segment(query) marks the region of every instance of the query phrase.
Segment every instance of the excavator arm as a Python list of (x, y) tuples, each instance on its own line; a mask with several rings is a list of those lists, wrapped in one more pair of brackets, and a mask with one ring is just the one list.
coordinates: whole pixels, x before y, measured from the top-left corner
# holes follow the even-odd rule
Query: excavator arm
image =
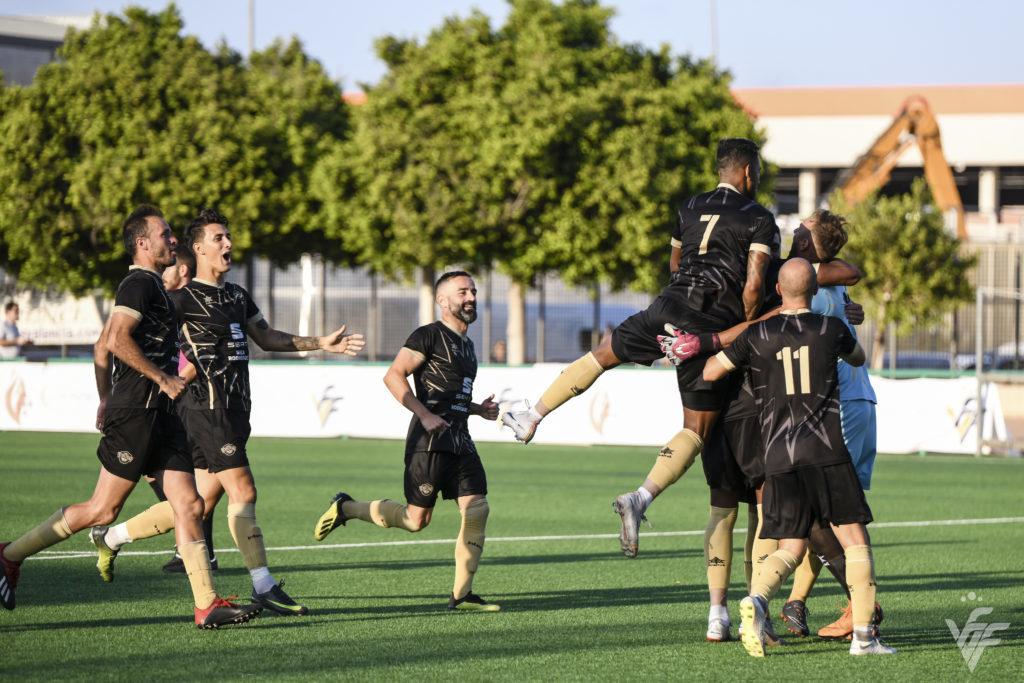
[(904, 104), (901, 110), (887, 130), (883, 132), (864, 155), (859, 158), (839, 186), (846, 200), (855, 204), (888, 182), (892, 170), (903, 153), (916, 141), (923, 159), (925, 176), (937, 205), (946, 213), (955, 212), (958, 237), (963, 241), (967, 239), (962, 202), (951, 169), (943, 154), (938, 124), (926, 100), (919, 96), (911, 96)]

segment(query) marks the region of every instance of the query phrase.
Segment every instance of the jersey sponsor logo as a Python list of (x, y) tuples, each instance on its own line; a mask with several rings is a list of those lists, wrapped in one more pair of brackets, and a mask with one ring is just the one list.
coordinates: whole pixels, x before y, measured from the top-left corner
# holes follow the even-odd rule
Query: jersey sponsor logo
[(120, 463), (125, 465), (131, 463), (134, 459), (133, 455), (128, 451), (119, 451), (117, 454), (117, 458)]
[(472, 395), (473, 382), (473, 378), (469, 377), (463, 377), (463, 393), (464, 393), (470, 396)]
[(230, 457), (234, 455), (237, 451), (237, 446), (232, 443), (226, 443), (220, 448), (220, 452), (225, 455)]
[(244, 334), (239, 323), (230, 323), (230, 331), (232, 339), (244, 339)]
[(425, 496), (430, 496), (434, 491), (434, 486), (429, 483), (424, 483), (419, 485), (418, 489), (421, 494)]

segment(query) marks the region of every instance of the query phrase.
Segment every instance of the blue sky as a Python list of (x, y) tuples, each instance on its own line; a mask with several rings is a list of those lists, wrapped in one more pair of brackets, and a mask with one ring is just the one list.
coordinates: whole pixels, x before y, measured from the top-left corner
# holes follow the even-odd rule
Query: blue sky
[[(611, 28), (621, 42), (640, 43), (653, 48), (668, 43), (673, 53), (708, 57), (716, 44), (718, 62), (732, 73), (736, 87), (907, 85), (1001, 83), (1024, 83), (1024, 55), (1019, 46), (1024, 25), (1024, 3), (1017, 0), (978, 0), (968, 3), (949, 3), (938, 0), (759, 0), (604, 0), (618, 11)], [(373, 51), (373, 39), (385, 35), (421, 39), (447, 16), (465, 16), (476, 6), (499, 26), (507, 14), (508, 4), (503, 0), (255, 0), (255, 48), (263, 48), (276, 37), (298, 36), (306, 48), (346, 90), (358, 89), (358, 83), (375, 83), (385, 70)], [(197, 35), (209, 47), (222, 39), (243, 54), (247, 48), (248, 0), (177, 0), (188, 33)], [(159, 11), (168, 4), (162, 0), (0, 0), (0, 15), (81, 14), (118, 12), (129, 3)]]

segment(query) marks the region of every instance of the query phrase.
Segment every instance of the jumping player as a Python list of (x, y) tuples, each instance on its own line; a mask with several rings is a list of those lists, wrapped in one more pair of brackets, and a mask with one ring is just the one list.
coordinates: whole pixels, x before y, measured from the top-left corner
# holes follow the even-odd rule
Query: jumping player
[[(512, 428), (518, 440), (529, 443), (542, 419), (552, 410), (586, 390), (606, 370), (628, 361), (648, 365), (664, 356), (656, 337), (664, 333), (666, 324), (714, 339), (714, 333), (756, 316), (764, 298), (763, 282), (770, 258), (780, 250), (780, 233), (771, 213), (755, 201), (761, 175), (757, 144), (744, 138), (728, 138), (718, 143), (717, 160), (720, 183), (715, 190), (689, 199), (679, 209), (672, 241), (673, 280), (647, 309), (627, 318), (592, 352), (568, 365), (530, 410), (507, 412), (501, 417), (504, 424)], [(662, 448), (650, 473), (636, 491), (620, 495), (613, 504), (621, 519), (620, 545), (627, 558), (637, 556), (639, 525), (651, 501), (686, 472), (700, 452), (724, 403), (726, 383), (709, 384), (700, 377), (700, 365), (677, 366), (677, 381), (683, 404), (683, 429)], [(704, 355), (717, 349), (709, 342)]]

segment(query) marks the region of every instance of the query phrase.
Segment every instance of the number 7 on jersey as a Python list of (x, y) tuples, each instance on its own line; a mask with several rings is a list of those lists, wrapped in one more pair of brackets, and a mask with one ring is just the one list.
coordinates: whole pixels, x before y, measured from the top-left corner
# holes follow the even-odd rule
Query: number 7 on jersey
[(713, 230), (720, 217), (718, 214), (706, 214), (701, 216), (700, 221), (703, 222), (708, 222), (708, 225), (704, 232), (698, 251), (698, 255), (702, 255), (707, 254), (710, 237)]

